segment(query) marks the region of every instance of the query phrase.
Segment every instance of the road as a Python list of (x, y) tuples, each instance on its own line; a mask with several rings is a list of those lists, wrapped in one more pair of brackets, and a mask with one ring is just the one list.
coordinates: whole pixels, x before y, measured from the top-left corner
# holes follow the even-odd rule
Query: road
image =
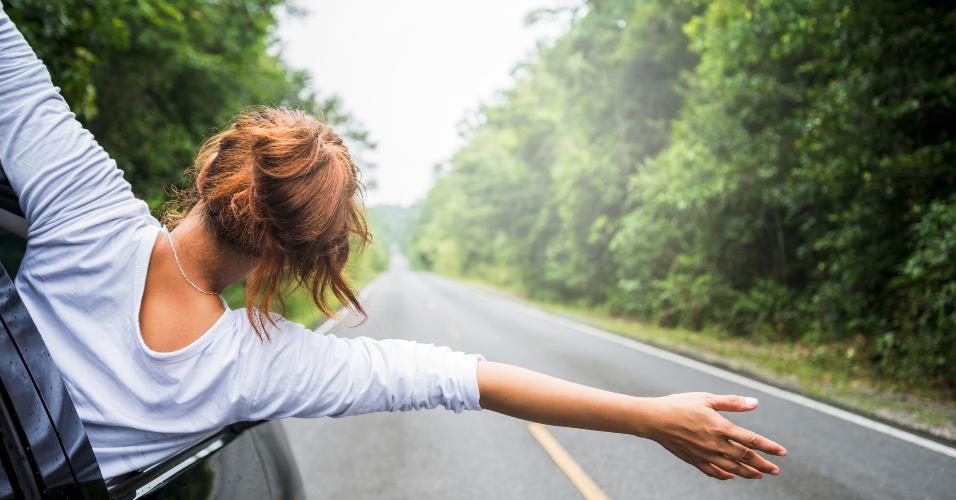
[[(628, 394), (655, 395), (692, 391), (758, 396), (762, 407), (752, 414), (727, 414), (733, 421), (786, 445), (790, 455), (774, 461), (782, 468), (781, 476), (752, 481), (739, 478), (723, 482), (710, 479), (667, 453), (655, 443), (628, 436), (553, 427), (546, 428), (582, 471), (610, 498), (824, 499), (956, 499), (956, 450), (928, 448), (833, 415), (773, 391), (763, 392), (685, 363), (582, 332), (581, 328), (501, 296), (431, 274), (407, 271), (400, 262), (369, 285), (365, 305), (370, 319), (354, 329), (337, 325), (330, 330), (339, 335), (413, 339), (482, 354), (490, 360), (512, 363), (589, 385)], [(341, 419), (287, 420), (285, 425), (310, 498), (449, 498), (484, 499), (514, 498), (545, 499), (582, 498), (580, 493), (522, 421), (486, 411), (457, 414), (440, 410), (370, 415)]]

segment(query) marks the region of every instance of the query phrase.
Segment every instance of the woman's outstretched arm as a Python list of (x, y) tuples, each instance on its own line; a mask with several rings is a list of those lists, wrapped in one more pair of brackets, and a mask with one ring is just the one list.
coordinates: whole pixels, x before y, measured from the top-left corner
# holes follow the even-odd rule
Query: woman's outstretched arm
[[(128, 184), (124, 181), (122, 172), (77, 120), (52, 82), (47, 70), (0, 5), (0, 164), (17, 195), (29, 226), (28, 232), (36, 245), (44, 240), (35, 238), (50, 229), (76, 226), (86, 220), (88, 215), (97, 210), (116, 210), (118, 205), (137, 203)], [(67, 239), (61, 234), (57, 241)], [(110, 218), (119, 219), (114, 212)]]
[(780, 469), (753, 450), (780, 456), (787, 454), (785, 448), (775, 442), (735, 425), (717, 411), (750, 411), (758, 407), (755, 399), (736, 396), (719, 396), (703, 393), (687, 393), (655, 398), (634, 397), (596, 389), (506, 364), (480, 361), (477, 375), (482, 408), (531, 421), (554, 425), (628, 434), (654, 440), (678, 457), (710, 476), (719, 479), (731, 479), (736, 475), (747, 478), (761, 478), (763, 473), (778, 474)]

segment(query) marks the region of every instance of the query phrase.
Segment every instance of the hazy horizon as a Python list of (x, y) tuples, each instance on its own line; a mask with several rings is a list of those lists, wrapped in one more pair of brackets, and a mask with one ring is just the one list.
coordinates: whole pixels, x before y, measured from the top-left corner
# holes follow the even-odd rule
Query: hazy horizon
[(512, 67), (532, 54), (539, 38), (555, 36), (562, 28), (556, 22), (525, 26), (524, 19), (529, 10), (556, 5), (554, 1), (538, 0), (451, 3), (432, 0), (398, 3), (365, 0), (343, 3), (320, 0), (302, 0), (297, 4), (308, 11), (304, 16), (282, 19), (279, 32), (284, 57), (293, 67), (305, 69), (312, 75), (314, 87), (324, 95), (335, 94), (341, 98), (345, 108), (368, 129), (377, 149), (366, 156), (376, 166), (371, 174), (378, 186), (367, 193), (367, 205), (397, 204), (407, 206), (422, 198), (433, 181), (433, 166), (448, 159), (460, 144), (457, 125), (466, 116), (510, 84)]

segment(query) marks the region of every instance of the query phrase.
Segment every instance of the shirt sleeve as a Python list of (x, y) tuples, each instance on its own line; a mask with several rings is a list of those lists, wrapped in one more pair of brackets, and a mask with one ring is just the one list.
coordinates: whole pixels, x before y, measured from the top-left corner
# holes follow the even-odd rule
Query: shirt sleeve
[(477, 363), (483, 359), (480, 355), (466, 354), (443, 347), (397, 339), (377, 340), (365, 337), (347, 338), (315, 333), (298, 324), (282, 321), (279, 330), (266, 342), (254, 341), (253, 352), (244, 354), (252, 363), (244, 370), (251, 379), (246, 387), (256, 387), (251, 403), (249, 421), (290, 417), (337, 417), (385, 411), (402, 411), (441, 407), (457, 412), (465, 410), (480, 410), (477, 377)]
[(28, 224), (28, 233), (31, 237), (63, 222), (82, 219), (85, 214), (135, 200), (129, 185), (115, 163), (76, 119), (66, 102), (53, 85), (48, 71), (0, 6), (0, 164), (18, 197)]

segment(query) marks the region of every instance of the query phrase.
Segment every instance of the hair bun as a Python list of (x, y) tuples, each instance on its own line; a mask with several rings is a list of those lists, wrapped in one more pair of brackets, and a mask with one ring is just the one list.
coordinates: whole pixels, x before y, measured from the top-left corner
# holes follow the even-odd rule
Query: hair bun
[(203, 220), (221, 243), (259, 259), (247, 280), (246, 292), (249, 317), (260, 336), (266, 336), (265, 322), (274, 323), (269, 315), (257, 313), (269, 311), (271, 304), (276, 301), (284, 314), (284, 303), (279, 292), (285, 276), (309, 290), (316, 305), (327, 315), (334, 315), (327, 291), (344, 304), (364, 313), (344, 273), (344, 267), (352, 248), (352, 236), (361, 247), (370, 240), (360, 198), (362, 187), (350, 154), (341, 137), (318, 120), (300, 111), (260, 107), (239, 115), (230, 127), (209, 139), (200, 150), (195, 161), (196, 183), (183, 206), (201, 204)]

